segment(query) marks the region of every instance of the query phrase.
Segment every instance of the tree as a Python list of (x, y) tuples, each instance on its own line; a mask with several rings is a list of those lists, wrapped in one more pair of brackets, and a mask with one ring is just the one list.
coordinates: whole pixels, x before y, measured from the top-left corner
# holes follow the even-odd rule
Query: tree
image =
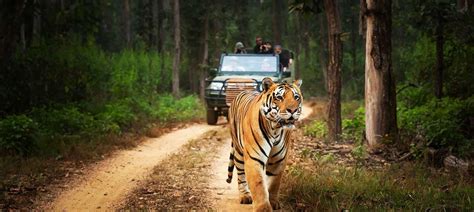
[(282, 0), (273, 0), (272, 3), (272, 18), (274, 41), (272, 41), (276, 44), (280, 44), (281, 45), (282, 24), (281, 21), (281, 10)]
[(328, 88), (328, 94), (329, 100), (327, 108), (328, 120), (327, 118), (328, 130), (328, 136), (331, 141), (338, 141), (341, 133), (342, 133), (341, 116), (341, 79), (342, 51), (342, 43), (340, 39), (341, 31), (341, 25), (339, 16), (338, 1), (336, 0), (324, 0), (324, 4), (328, 28), (328, 66), (327, 70)]
[(127, 48), (131, 48), (131, 28), (130, 7), (129, 0), (124, 0), (123, 3), (123, 12), (124, 30), (124, 34), (126, 46)]
[(199, 76), (199, 94), (201, 99), (204, 99), (205, 91), (205, 80), (206, 72), (208, 68), (209, 44), (209, 14), (206, 14), (205, 17), (204, 24), (203, 49), (203, 53), (201, 65), (201, 70)]
[(8, 61), (13, 54), (18, 36), (17, 32), (20, 30), (21, 22), (21, 18), (24, 12), (23, 1), (1, 1), (0, 4), (0, 50), (0, 65)]
[(391, 56), (392, 47), (391, 46), (391, 0), (367, 0), (367, 2), (363, 2), (362, 10), (366, 24), (366, 39), (365, 84), (366, 131), (366, 138), (370, 147), (376, 147), (383, 139), (397, 139), (396, 104), (395, 79), (392, 71)]
[(179, 0), (174, 0), (174, 42), (175, 47), (173, 64), (172, 79), (172, 93), (174, 97), (179, 97), (179, 80), (180, 60), (180, 55), (181, 47), (180, 49), (181, 41), (180, 20), (180, 7)]

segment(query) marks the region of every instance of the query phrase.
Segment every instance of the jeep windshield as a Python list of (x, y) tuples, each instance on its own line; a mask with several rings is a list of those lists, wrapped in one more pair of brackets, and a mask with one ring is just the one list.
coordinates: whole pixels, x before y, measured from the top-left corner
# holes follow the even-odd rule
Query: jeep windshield
[(223, 55), (221, 60), (220, 69), (220, 75), (258, 75), (277, 76), (279, 68), (278, 65), (278, 57), (273, 55), (251, 54), (239, 54), (235, 55)]

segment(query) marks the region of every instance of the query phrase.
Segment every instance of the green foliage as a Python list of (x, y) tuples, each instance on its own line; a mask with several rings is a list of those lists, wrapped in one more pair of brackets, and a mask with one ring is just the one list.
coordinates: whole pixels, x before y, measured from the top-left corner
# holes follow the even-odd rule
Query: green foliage
[[(98, 119), (104, 121), (104, 124), (110, 123), (111, 125), (111, 130), (117, 127), (112, 126), (115, 124), (118, 127), (124, 128), (129, 127), (132, 122), (136, 120), (136, 117), (131, 107), (131, 101), (128, 99), (123, 99), (106, 104), (104, 109), (101, 113), (97, 114)], [(106, 127), (106, 128), (110, 128), (110, 127)]]
[(430, 146), (438, 148), (448, 148), (453, 149), (454, 152), (461, 154), (465, 154), (472, 150), (473, 139), (467, 130), (470, 128), (468, 118), (473, 115), (474, 108), (472, 103), (474, 98), (472, 97), (466, 100), (452, 99), (454, 98), (433, 99), (427, 102), (426, 104), (412, 108), (401, 107), (398, 111), (398, 116), (399, 126), (402, 132), (410, 137), (418, 135), (426, 142), (426, 146)]
[(347, 140), (352, 141), (358, 144), (362, 144), (363, 134), (365, 130), (365, 107), (361, 106), (355, 110), (352, 118), (345, 118), (342, 120), (342, 124), (343, 134), (342, 136), (344, 140)]
[(14, 116), (9, 116), (2, 120), (0, 120), (0, 152), (6, 152), (12, 154), (18, 154), (24, 156), (29, 155), (33, 151), (36, 144), (36, 139), (38, 127), (36, 121), (35, 123), (32, 119), (25, 115), (18, 115)]
[(165, 95), (159, 97), (157, 101), (157, 110), (153, 111), (152, 116), (163, 122), (172, 121), (179, 121), (191, 119), (198, 117), (204, 117), (204, 108), (201, 104), (196, 96), (192, 95), (177, 100), (170, 95)]
[(201, 118), (204, 116), (204, 107), (196, 96), (190, 95), (180, 99), (176, 99), (169, 95), (164, 95), (160, 96), (156, 96), (154, 101), (147, 101), (146, 98), (127, 98), (106, 103), (103, 107), (96, 108), (93, 112), (89, 112), (78, 104), (74, 105), (57, 105), (53, 107), (34, 108), (28, 115), (10, 116), (0, 120), (0, 151), (4, 151), (14, 155), (16, 154), (23, 155), (33, 154), (57, 156), (66, 154), (72, 151), (80, 151), (78, 146), (85, 146), (80, 148), (90, 149), (101, 144), (95, 141), (100, 140), (105, 136), (117, 134), (129, 130), (135, 123), (144, 124), (150, 122), (159, 122), (182, 121)]
[(412, 108), (416, 106), (420, 106), (424, 104), (429, 100), (433, 98), (434, 98), (434, 96), (432, 92), (430, 92), (429, 88), (413, 85), (415, 84), (402, 84), (397, 87), (399, 87), (399, 91), (397, 97), (397, 103), (399, 107), (403, 107)]
[(31, 116), (39, 123), (40, 129), (43, 134), (55, 136), (56, 135), (88, 135), (96, 132), (97, 128), (96, 121), (93, 115), (87, 112), (80, 111), (79, 107), (73, 106), (67, 106), (56, 109), (50, 108), (46, 108), (36, 109), (31, 112)]
[(310, 136), (317, 138), (324, 138), (327, 136), (328, 130), (326, 122), (318, 120), (316, 120), (307, 125), (303, 127), (304, 133), (305, 135)]

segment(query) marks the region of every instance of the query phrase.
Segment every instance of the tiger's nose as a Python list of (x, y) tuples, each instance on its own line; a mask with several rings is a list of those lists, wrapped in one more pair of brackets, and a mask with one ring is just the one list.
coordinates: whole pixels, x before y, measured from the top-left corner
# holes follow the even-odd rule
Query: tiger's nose
[(297, 108), (296, 108), (292, 110), (289, 108), (288, 107), (287, 112), (289, 112), (291, 114), (295, 113), (297, 110)]

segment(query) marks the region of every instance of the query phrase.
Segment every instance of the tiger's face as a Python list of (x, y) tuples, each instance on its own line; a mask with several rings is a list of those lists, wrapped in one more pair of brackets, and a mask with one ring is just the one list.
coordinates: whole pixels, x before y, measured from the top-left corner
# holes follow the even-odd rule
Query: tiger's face
[(294, 123), (298, 120), (300, 115), (301, 115), (303, 98), (300, 89), (301, 84), (301, 80), (297, 80), (291, 84), (285, 83), (274, 83), (270, 78), (266, 78), (262, 81), (265, 97), (266, 97), (262, 103), (261, 110), (265, 117), (272, 122), (276, 122), (278, 127), (290, 128), (294, 128)]

